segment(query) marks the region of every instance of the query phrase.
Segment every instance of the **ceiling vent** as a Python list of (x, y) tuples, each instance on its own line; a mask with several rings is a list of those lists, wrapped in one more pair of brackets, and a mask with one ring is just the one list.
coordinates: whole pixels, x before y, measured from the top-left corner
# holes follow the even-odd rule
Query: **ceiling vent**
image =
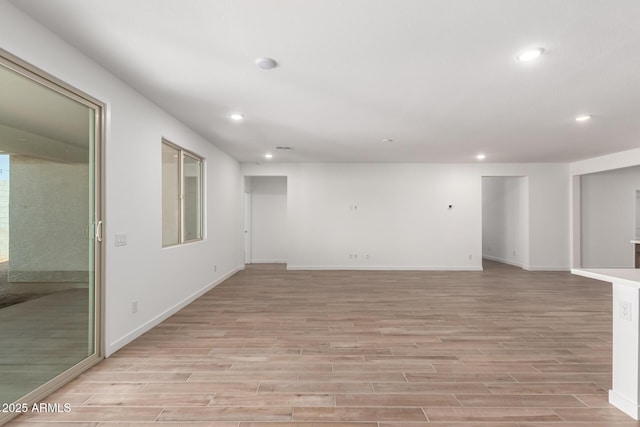
[(276, 148), (277, 150), (288, 151), (293, 151), (293, 147), (289, 146), (277, 146)]

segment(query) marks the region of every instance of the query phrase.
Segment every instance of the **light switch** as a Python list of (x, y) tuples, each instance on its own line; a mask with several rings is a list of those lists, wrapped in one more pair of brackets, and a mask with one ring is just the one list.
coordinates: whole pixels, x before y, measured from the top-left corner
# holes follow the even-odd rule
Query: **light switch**
[(127, 234), (125, 233), (116, 233), (115, 236), (115, 246), (126, 246), (127, 244)]

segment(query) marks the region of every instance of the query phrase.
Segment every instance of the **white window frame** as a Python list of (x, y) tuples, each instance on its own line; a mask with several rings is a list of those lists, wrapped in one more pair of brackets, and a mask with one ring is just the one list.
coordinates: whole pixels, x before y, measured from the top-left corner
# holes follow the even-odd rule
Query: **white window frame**
[[(163, 247), (171, 247), (204, 240), (204, 163), (205, 159), (193, 152), (185, 149), (163, 137), (162, 144), (178, 150), (179, 154), (178, 170), (179, 180), (179, 197), (178, 233), (179, 235), (177, 243), (162, 244)], [(185, 203), (185, 188), (184, 165), (185, 156), (199, 161), (200, 190), (198, 195), (199, 199), (199, 217), (200, 221), (199, 228), (199, 236), (194, 239), (185, 240), (185, 223), (184, 219)], [(162, 188), (162, 199), (164, 204), (164, 188)]]

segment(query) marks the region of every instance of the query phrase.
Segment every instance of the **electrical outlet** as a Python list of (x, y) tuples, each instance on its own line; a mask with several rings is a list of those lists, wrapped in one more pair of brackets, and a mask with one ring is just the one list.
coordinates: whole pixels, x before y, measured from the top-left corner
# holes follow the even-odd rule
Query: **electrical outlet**
[(631, 302), (624, 301), (620, 301), (619, 306), (619, 315), (622, 319), (630, 321), (632, 320), (632, 306)]
[(115, 246), (125, 246), (128, 244), (127, 241), (127, 234), (125, 233), (116, 233), (115, 236)]
[(354, 259), (357, 259), (358, 257), (358, 255), (356, 254), (354, 254)]
[(472, 254), (469, 254), (468, 257), (469, 260), (472, 260), (473, 257)]
[(214, 265), (214, 272), (217, 272), (217, 265)]
[(513, 252), (513, 256), (516, 256), (516, 252), (515, 249)]
[(138, 301), (132, 301), (131, 306), (131, 310), (132, 314), (136, 314), (138, 311)]
[(366, 259), (369, 260), (370, 258), (370, 254), (366, 254)]

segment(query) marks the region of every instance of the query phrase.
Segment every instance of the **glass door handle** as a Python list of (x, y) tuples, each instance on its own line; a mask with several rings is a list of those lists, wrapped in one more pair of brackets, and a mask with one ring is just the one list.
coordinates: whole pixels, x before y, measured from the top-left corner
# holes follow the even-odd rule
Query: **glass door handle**
[(103, 240), (103, 222), (104, 221), (100, 220), (96, 223), (95, 236), (98, 242), (102, 242)]

